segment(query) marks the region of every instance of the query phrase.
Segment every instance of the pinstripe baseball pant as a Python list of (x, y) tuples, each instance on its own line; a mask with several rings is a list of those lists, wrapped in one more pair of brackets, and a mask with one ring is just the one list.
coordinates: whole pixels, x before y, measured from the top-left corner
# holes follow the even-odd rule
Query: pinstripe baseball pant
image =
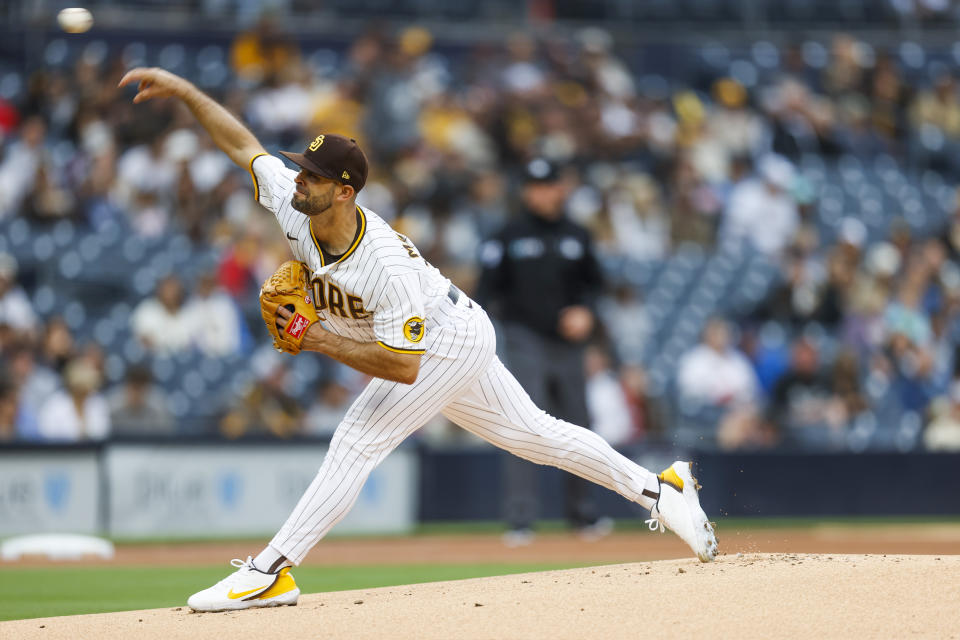
[(374, 378), (350, 408), (335, 432), (320, 470), (270, 545), (294, 564), (300, 564), (311, 548), (351, 509), (370, 473), (396, 446), (438, 413), (496, 446), (535, 463), (555, 466), (594, 482), (648, 508), (654, 503), (642, 493), (652, 473), (615, 451), (600, 436), (588, 430), (553, 417), (539, 408), (495, 355), (495, 330), (482, 308), (463, 295), (457, 304), (445, 298), (427, 324), (428, 340), (416, 383), (409, 385)]

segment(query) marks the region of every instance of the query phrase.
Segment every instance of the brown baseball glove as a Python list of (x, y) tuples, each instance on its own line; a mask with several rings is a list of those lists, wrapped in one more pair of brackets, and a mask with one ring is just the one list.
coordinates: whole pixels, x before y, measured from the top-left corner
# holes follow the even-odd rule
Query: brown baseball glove
[[(275, 273), (266, 280), (262, 286), (259, 296), (262, 316), (267, 327), (274, 339), (274, 348), (292, 354), (300, 353), (302, 341), (310, 325), (320, 320), (315, 309), (310, 291), (309, 270), (305, 264), (297, 261), (287, 261), (280, 266)], [(278, 310), (281, 305), (293, 313), (284, 329), (277, 324)]]

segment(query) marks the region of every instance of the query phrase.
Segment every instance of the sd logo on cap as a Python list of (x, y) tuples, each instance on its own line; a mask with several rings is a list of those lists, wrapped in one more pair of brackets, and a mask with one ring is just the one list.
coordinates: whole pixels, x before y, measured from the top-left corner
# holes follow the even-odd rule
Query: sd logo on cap
[(368, 167), (365, 155), (354, 139), (336, 134), (319, 134), (308, 146), (304, 153), (280, 151), (281, 154), (302, 168), (317, 175), (349, 185), (357, 192), (363, 188), (368, 174)]

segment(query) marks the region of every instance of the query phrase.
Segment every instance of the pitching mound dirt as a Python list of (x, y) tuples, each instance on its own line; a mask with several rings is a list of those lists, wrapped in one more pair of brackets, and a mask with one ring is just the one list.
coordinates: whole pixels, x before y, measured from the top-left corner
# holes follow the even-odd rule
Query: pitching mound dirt
[(231, 638), (375, 638), (380, 639), (555, 638), (720, 637), (755, 638), (870, 638), (915, 637), (960, 638), (960, 556), (750, 554), (722, 557), (708, 566), (689, 560), (672, 560), (303, 596), (298, 607), (200, 615), (183, 608), (0, 622), (0, 638), (90, 639), (99, 638)]

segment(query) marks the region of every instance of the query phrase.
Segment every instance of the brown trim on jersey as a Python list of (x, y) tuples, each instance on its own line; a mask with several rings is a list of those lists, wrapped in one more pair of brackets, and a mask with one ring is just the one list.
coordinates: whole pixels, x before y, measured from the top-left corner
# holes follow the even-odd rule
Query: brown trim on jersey
[(381, 341), (377, 341), (377, 344), (391, 352), (406, 354), (424, 354), (426, 350), (405, 349), (397, 348), (388, 345)]
[(250, 160), (248, 170), (251, 176), (253, 182), (254, 190), (254, 197), (255, 201), (259, 202), (259, 186), (257, 178), (255, 173), (253, 169), (253, 164), (256, 159), (262, 156), (266, 156), (270, 154), (263, 152), (254, 155)]
[(358, 204), (356, 207), (358, 219), (358, 231), (351, 246), (337, 261), (338, 262), (344, 260), (348, 257), (355, 251), (366, 231), (366, 218), (364, 213)]
[(312, 227), (308, 220), (308, 226), (310, 233), (312, 239), (320, 257), (321, 267), (326, 267), (325, 253), (317, 240)]
[(366, 218), (364, 212), (357, 204), (356, 209), (357, 231), (349, 249), (339, 256), (329, 254), (323, 250), (315, 235), (311, 224), (310, 229), (311, 237), (320, 256), (321, 263), (321, 267), (325, 267), (328, 263), (331, 265), (341, 262), (347, 258), (355, 251), (364, 235), (366, 230)]

